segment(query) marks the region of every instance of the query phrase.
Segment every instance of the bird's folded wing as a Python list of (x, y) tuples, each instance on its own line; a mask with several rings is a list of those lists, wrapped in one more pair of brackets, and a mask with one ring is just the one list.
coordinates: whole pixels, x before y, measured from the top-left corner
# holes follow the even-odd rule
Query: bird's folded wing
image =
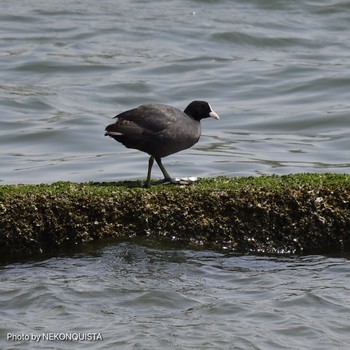
[(172, 107), (163, 105), (157, 105), (158, 108), (154, 108), (153, 105), (144, 105), (139, 107), (122, 113), (116, 116), (118, 119), (115, 125), (129, 133), (158, 133), (168, 128), (176, 122), (175, 113), (176, 109)]

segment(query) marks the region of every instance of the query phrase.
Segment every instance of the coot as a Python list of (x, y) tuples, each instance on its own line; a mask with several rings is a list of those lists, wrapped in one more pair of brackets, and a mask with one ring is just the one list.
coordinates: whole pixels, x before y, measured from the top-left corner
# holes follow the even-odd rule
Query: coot
[(167, 182), (172, 180), (162, 163), (161, 158), (188, 148), (197, 143), (201, 134), (200, 119), (211, 117), (215, 119), (219, 119), (218, 114), (214, 112), (208, 103), (204, 101), (192, 101), (186, 108), (184, 112), (174, 107), (162, 104), (146, 104), (130, 110), (121, 113), (116, 116), (117, 120), (115, 123), (107, 126), (105, 136), (110, 136), (128, 148), (133, 148), (150, 154), (147, 177), (145, 186), (149, 188), (152, 168), (155, 159)]

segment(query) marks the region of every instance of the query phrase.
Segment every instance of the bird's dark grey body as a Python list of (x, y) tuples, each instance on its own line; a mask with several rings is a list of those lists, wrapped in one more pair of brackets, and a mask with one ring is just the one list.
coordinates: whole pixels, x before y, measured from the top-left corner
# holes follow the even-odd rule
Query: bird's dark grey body
[(154, 158), (160, 167), (166, 180), (170, 180), (170, 177), (161, 163), (161, 158), (191, 147), (198, 142), (201, 132), (201, 127), (200, 120), (204, 118), (211, 117), (219, 120), (219, 116), (213, 111), (208, 103), (204, 101), (194, 101), (187, 106), (184, 112), (174, 107), (162, 104), (146, 104), (130, 110), (121, 113), (116, 116), (117, 120), (115, 123), (107, 126), (105, 135), (113, 138), (127, 147), (137, 149), (147, 153), (151, 156), (149, 164), (148, 174), (146, 186), (149, 186), (152, 165)]
[(118, 122), (108, 127), (107, 131), (117, 131), (121, 135), (110, 135), (125, 146), (129, 148), (133, 148), (161, 158), (193, 146), (199, 139), (201, 132), (201, 126), (200, 122), (189, 117), (181, 111), (173, 107), (160, 104), (148, 104), (122, 113), (117, 116)]

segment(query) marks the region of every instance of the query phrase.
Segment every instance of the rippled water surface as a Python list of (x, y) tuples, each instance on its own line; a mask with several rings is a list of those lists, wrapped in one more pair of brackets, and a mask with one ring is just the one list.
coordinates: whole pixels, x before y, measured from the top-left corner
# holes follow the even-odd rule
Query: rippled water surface
[[(146, 178), (147, 155), (129, 149), (103, 136), (105, 127), (117, 113), (144, 103), (153, 102), (170, 104), (183, 109), (192, 99), (208, 100), (222, 120), (204, 120), (202, 138), (193, 148), (165, 159), (164, 163), (172, 176), (232, 176), (305, 172), (328, 172), (349, 173), (350, 123), (350, 1), (340, 0), (284, 0), (100, 1), (11, 0), (1, 2), (0, 25), (0, 184), (53, 182), (61, 180), (84, 181), (108, 181)], [(124, 243), (65, 257), (3, 266), (0, 271), (0, 349), (248, 349), (348, 349), (350, 341), (350, 265), (346, 257), (277, 257), (229, 256), (216, 252), (153, 248)], [(66, 342), (6, 341), (8, 335), (46, 335), (51, 333), (101, 333), (104, 341)], [(154, 176), (160, 178), (160, 171), (155, 167)]]
[[(0, 18), (0, 58), (1, 62), (0, 103), (0, 183), (33, 183), (63, 180), (82, 181), (103, 181), (146, 178), (147, 155), (124, 147), (113, 140), (103, 136), (105, 127), (117, 113), (147, 102), (167, 103), (183, 109), (192, 99), (207, 99), (221, 117), (221, 121), (203, 120), (203, 137), (195, 147), (165, 159), (169, 172), (174, 176), (228, 176), (299, 172), (349, 172), (350, 127), (349, 123), (350, 57), (350, 1), (305, 1), (224, 1), (199, 0), (195, 1), (91, 1), (14, 0), (3, 3)], [(160, 177), (160, 171), (155, 167), (154, 177)]]
[[(159, 349), (307, 349), (348, 349), (350, 338), (350, 262), (345, 258), (331, 258), (319, 256), (293, 257), (273, 257), (235, 256), (207, 251), (173, 250), (123, 243), (68, 257), (58, 257), (43, 261), (7, 265), (0, 270), (0, 299), (1, 305), (0, 345), (1, 349)], [(33, 334), (37, 336), (51, 332), (87, 334), (100, 333), (103, 340), (74, 342), (62, 341), (5, 341), (8, 334)]]

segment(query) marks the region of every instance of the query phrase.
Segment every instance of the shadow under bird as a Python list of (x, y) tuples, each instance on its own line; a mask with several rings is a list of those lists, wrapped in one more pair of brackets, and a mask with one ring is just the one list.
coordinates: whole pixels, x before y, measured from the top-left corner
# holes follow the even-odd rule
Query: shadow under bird
[(200, 120), (211, 117), (215, 119), (219, 119), (218, 114), (213, 111), (209, 103), (202, 101), (192, 101), (186, 108), (184, 112), (174, 107), (162, 104), (146, 104), (130, 110), (121, 113), (116, 116), (117, 120), (116, 122), (107, 126), (105, 136), (110, 136), (128, 148), (133, 148), (150, 154), (146, 184), (146, 188), (150, 186), (151, 174), (152, 167), (155, 159), (166, 180), (172, 182), (172, 179), (161, 162), (161, 158), (191, 147), (199, 140), (201, 133), (201, 125)]

